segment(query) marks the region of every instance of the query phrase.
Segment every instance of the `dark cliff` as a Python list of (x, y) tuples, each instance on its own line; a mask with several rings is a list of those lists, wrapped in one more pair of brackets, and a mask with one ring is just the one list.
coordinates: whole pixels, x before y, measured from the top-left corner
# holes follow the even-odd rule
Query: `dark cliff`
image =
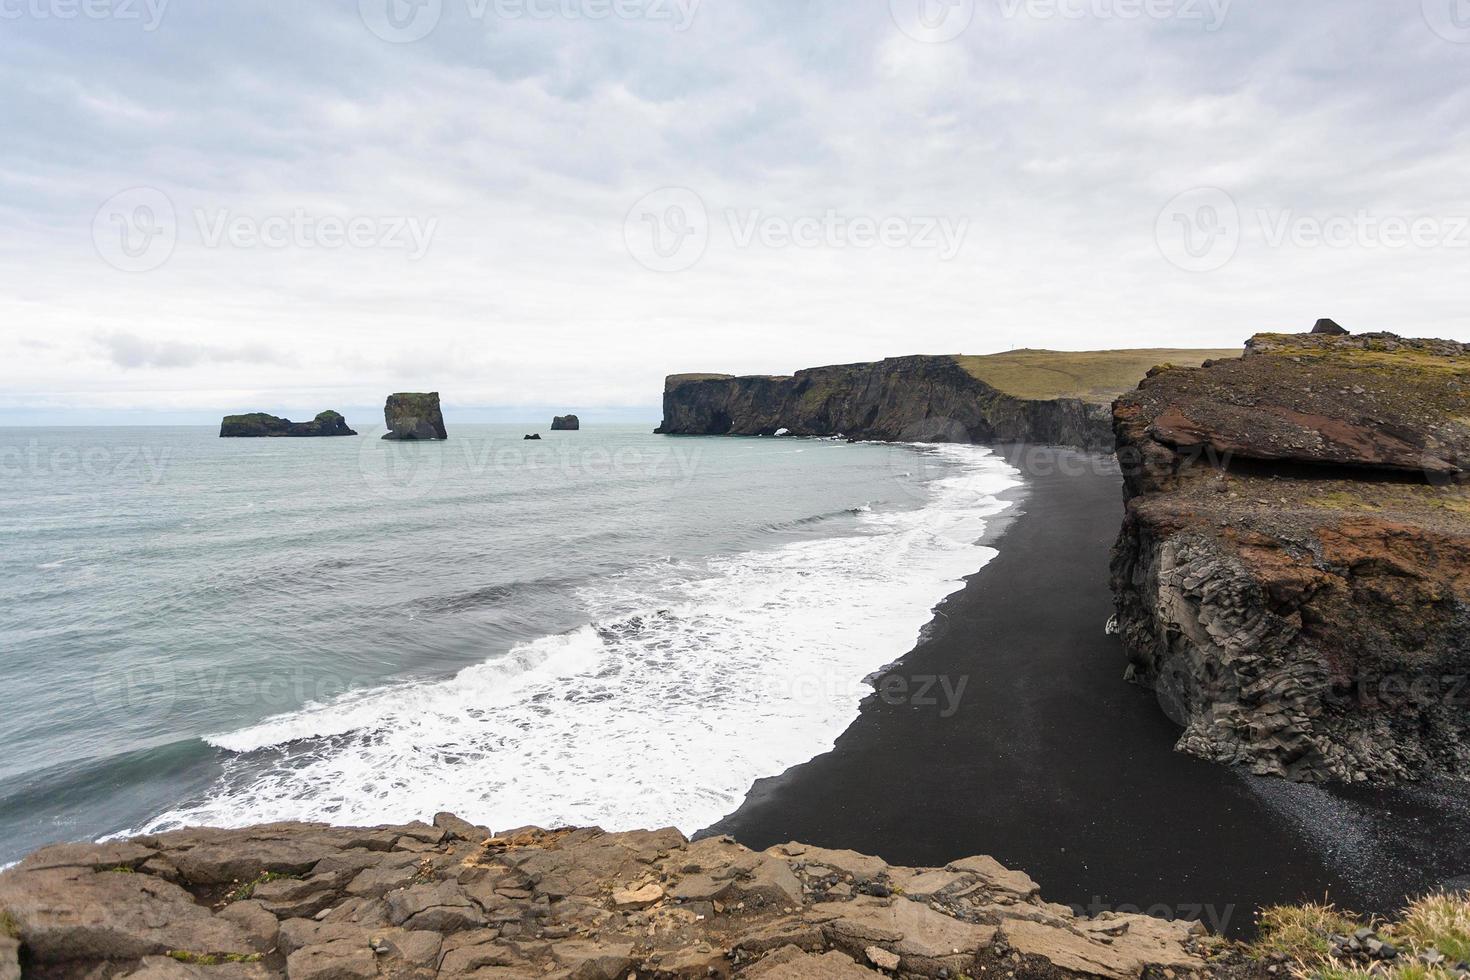
[(442, 414), (439, 392), (424, 393), (396, 393), (389, 396), (385, 404), (385, 420), (388, 431), (381, 437), (386, 440), (401, 441), (440, 440), (447, 439), (447, 432)]
[(659, 433), (701, 435), (771, 435), (785, 428), (791, 435), (843, 435), (859, 439), (951, 442), (1032, 442), (1071, 446), (1094, 451), (1110, 451), (1113, 444), (1108, 409), (1076, 398), (1028, 399), (1011, 396), (976, 378), (951, 356), (910, 356), (871, 363), (815, 368), (787, 377), (679, 375), (669, 377), (664, 394), (664, 420)]
[(1470, 487), (1470, 348), (1453, 342), (1404, 340), (1389, 334), (1257, 336), (1239, 360), (1157, 372), (1114, 407), (1128, 506), (1112, 567), (1119, 625), (1137, 681), (1154, 688), (1166, 713), (1185, 729), (1178, 747), (1201, 757), (1304, 780), (1395, 781), (1440, 775), (1470, 775)]

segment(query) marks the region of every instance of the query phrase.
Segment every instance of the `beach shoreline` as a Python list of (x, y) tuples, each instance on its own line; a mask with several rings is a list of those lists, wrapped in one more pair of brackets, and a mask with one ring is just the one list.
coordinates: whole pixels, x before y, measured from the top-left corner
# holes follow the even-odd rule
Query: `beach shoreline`
[[(981, 852), (1032, 875), (1053, 900), (1093, 913), (1112, 909), (1199, 920), (1225, 935), (1248, 935), (1261, 905), (1327, 898), (1366, 912), (1389, 912), (1404, 896), (1450, 882), (1470, 868), (1470, 844), (1444, 846), (1444, 839), (1470, 841), (1465, 791), (1459, 787), (1368, 791), (1268, 781), (1174, 752), (1178, 732), (1147, 691), (1125, 682), (1122, 644), (1104, 631), (1112, 610), (1107, 561), (1122, 518), (1121, 478), (1111, 458), (1029, 445), (995, 449), (1025, 476), (1012, 508), (986, 534), (1000, 553), (939, 606), (914, 649), (871, 678), (876, 690), (831, 752), (754, 785), (741, 806), (699, 836), (727, 834), (753, 849), (793, 840), (878, 855), (891, 863), (926, 867)], [(1423, 833), (1406, 846), (1399, 823), (1410, 813)]]

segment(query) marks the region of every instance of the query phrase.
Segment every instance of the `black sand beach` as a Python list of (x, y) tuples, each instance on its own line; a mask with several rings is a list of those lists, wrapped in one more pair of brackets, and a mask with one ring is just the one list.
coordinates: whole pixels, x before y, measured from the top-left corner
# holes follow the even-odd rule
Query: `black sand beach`
[[(926, 867), (982, 852), (1029, 873), (1050, 899), (1087, 909), (1134, 908), (1204, 921), (1217, 930), (1240, 936), (1252, 930), (1256, 908), (1269, 903), (1327, 897), (1362, 912), (1388, 912), (1404, 895), (1451, 883), (1470, 872), (1470, 808), (1466, 786), (1380, 791), (1310, 787), (1260, 779), (1173, 752), (1178, 732), (1148, 692), (1123, 681), (1125, 658), (1118, 639), (1104, 634), (1111, 609), (1107, 562), (1122, 516), (1121, 481), (1111, 460), (1063, 451), (1018, 447), (999, 450), (1026, 474), (1027, 485), (995, 543), (1000, 554), (939, 607), (928, 633), (914, 650), (874, 681), (891, 696), (872, 696), (833, 751), (754, 786), (741, 807), (704, 833), (725, 833), (756, 849), (791, 840), (876, 854), (890, 862)], [(932, 677), (966, 685), (953, 711)], [(913, 696), (927, 685), (935, 703)]]

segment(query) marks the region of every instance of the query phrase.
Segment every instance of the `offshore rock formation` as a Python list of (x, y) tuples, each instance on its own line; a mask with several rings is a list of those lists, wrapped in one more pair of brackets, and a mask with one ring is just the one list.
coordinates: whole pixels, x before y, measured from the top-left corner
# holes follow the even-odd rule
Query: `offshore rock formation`
[(1129, 506), (1112, 567), (1119, 624), (1137, 681), (1153, 687), (1166, 713), (1185, 729), (1178, 747), (1201, 757), (1303, 780), (1396, 781), (1439, 775), (1470, 775), (1470, 493), (1464, 483), (1470, 464), (1470, 347), (1449, 341), (1405, 340), (1390, 334), (1258, 335), (1240, 360), (1159, 371), (1115, 404), (1115, 423)]
[(388, 430), (382, 439), (406, 441), (421, 440), (448, 439), (441, 410), (439, 392), (426, 393), (400, 393), (389, 395), (385, 405), (385, 420)]
[(220, 434), (221, 438), (238, 437), (313, 437), (356, 436), (356, 432), (349, 428), (344, 417), (335, 411), (328, 410), (317, 415), (313, 421), (296, 423), (289, 420), (263, 413), (256, 413), (227, 416), (223, 418)]
[(1207, 971), (1201, 926), (1110, 912), (1090, 919), (1039, 899), (1034, 881), (985, 857), (966, 858), (939, 870), (891, 867), (875, 857), (788, 844), (756, 854), (723, 837), (690, 843), (676, 830), (610, 834), (594, 829), (545, 831), (531, 828), (496, 835), (443, 813), (433, 823), (358, 829), (294, 823), (231, 831), (192, 829), (103, 844), (66, 844), (40, 850), (0, 876), (0, 918), (15, 941), (0, 943), (0, 976), (90, 977), (353, 980), (381, 977), (588, 980), (736, 977), (752, 980), (858, 980), (882, 977), (1105, 977), (1178, 976)]
[(951, 356), (910, 356), (877, 362), (800, 370), (792, 377), (677, 375), (667, 378), (664, 399), (664, 419), (658, 433), (706, 435), (773, 435), (781, 428), (796, 436), (843, 435), (857, 439), (945, 442), (1029, 442), (1061, 445), (1107, 453), (1113, 445), (1107, 406), (1075, 398), (1027, 399), (1009, 395), (980, 380)]
[(580, 422), (578, 416), (574, 415), (568, 415), (554, 417), (551, 427), (552, 431), (578, 431), (580, 428)]

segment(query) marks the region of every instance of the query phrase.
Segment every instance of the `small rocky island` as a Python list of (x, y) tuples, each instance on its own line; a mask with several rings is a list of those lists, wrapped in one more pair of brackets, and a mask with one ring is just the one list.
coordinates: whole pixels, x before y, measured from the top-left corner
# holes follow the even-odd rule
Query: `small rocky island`
[(352, 829), (287, 822), (240, 830), (190, 829), (98, 844), (63, 844), (39, 850), (0, 877), (0, 978), (41, 977), (255, 980), (370, 980), (375, 977), (582, 980), (709, 980), (875, 980), (879, 978), (1098, 977), (1120, 979), (1205, 974), (1210, 943), (1200, 925), (1109, 911), (1090, 919), (1042, 899), (1036, 882), (984, 855), (959, 859), (942, 868), (898, 867), (859, 853), (788, 844), (755, 853), (722, 836), (690, 843), (675, 829), (624, 833), (526, 828), (495, 834), (446, 813), (427, 823)]
[(344, 417), (335, 411), (328, 410), (319, 414), (311, 422), (293, 422), (286, 418), (277, 417), (264, 413), (255, 413), (226, 416), (222, 422), (220, 434), (221, 438), (311, 437), (357, 436), (357, 432), (349, 428)]
[(577, 415), (572, 414), (570, 415), (554, 417), (551, 427), (552, 431), (578, 431), (580, 428), (580, 421)]
[(1265, 334), (1250, 340), (1243, 358), (1211, 362), (1198, 369), (1161, 368), (1115, 405), (1115, 425), (1128, 505), (1111, 568), (1119, 622), (1135, 680), (1154, 689), (1165, 712), (1184, 729), (1178, 748), (1204, 758), (1305, 781), (1389, 782), (1470, 774), (1470, 431), (1470, 346), (1448, 341), (1404, 339), (1388, 333), (1352, 335), (1326, 320), (1309, 335)]
[(386, 440), (403, 441), (438, 440), (448, 439), (441, 409), (439, 392), (424, 393), (398, 393), (390, 395), (386, 401), (384, 413), (388, 432), (381, 437)]

